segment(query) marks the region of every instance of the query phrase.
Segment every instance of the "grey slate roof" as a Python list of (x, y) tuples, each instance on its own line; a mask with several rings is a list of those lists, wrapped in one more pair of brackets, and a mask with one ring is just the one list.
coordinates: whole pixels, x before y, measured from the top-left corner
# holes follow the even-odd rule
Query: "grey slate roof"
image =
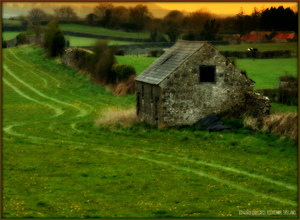
[(153, 63), (144, 71), (140, 75), (135, 78), (136, 81), (157, 85), (161, 82), (168, 76), (176, 69), (186, 60), (203, 46), (207, 42), (201, 41), (178, 41), (175, 45), (168, 50), (159, 58)]

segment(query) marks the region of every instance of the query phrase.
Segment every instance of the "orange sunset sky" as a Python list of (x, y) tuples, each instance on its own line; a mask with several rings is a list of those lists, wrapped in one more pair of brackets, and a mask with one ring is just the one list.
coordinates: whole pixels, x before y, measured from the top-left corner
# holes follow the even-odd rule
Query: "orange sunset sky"
[(173, 2), (167, 3), (169, 2), (156, 2), (157, 5), (164, 8), (174, 10), (176, 9), (183, 10), (190, 12), (194, 11), (199, 8), (205, 8), (209, 11), (213, 13), (220, 14), (236, 14), (240, 12), (241, 8), (242, 8), (245, 14), (250, 14), (254, 11), (253, 10), (255, 6), (258, 10), (269, 8), (273, 6), (278, 7), (282, 5), (284, 7), (290, 7), (292, 10), (297, 11), (298, 6), (298, 2), (183, 2), (177, 3)]
[[(137, 4), (142, 4), (147, 5), (149, 9), (153, 14), (155, 16), (160, 17), (164, 16), (168, 11), (166, 10), (176, 10), (188, 12), (191, 12), (199, 10), (205, 10), (214, 14), (219, 15), (234, 15), (238, 13), (243, 10), (244, 14), (251, 14), (255, 6), (259, 11), (266, 8), (283, 6), (285, 8), (290, 7), (293, 11), (298, 11), (298, 1), (279, 1), (273, 2), (269, 1), (259, 2), (250, 1), (246, 2), (245, 1), (233, 2), (205, 2), (201, 1), (187, 2), (174, 2), (152, 1), (133, 1), (129, 2), (123, 1), (111, 1), (116, 5), (122, 5), (126, 7), (131, 7)], [(84, 16), (89, 13), (93, 11), (93, 7), (101, 1), (96, 1), (86, 2), (82, 1), (76, 2), (72, 1), (38, 2), (27, 2), (23, 1), (18, 2), (8, 1), (6, 2), (2, 2), (2, 16), (5, 18), (22, 14), (26, 15), (31, 8), (38, 7), (42, 8), (49, 13), (53, 12), (53, 8), (58, 7), (62, 5), (71, 5), (75, 10), (79, 16)], [(155, 9), (157, 13), (153, 13)], [(155, 7), (152, 6), (155, 4)]]

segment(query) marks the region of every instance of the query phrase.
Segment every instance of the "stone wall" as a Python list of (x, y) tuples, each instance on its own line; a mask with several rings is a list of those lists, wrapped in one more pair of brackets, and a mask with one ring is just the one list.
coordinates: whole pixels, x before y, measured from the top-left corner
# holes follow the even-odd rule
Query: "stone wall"
[(63, 65), (68, 66), (72, 68), (76, 68), (76, 66), (74, 60), (74, 55), (77, 49), (76, 47), (74, 48), (69, 48), (65, 49), (65, 51), (62, 62)]
[(270, 114), (271, 102), (268, 98), (259, 94), (259, 93), (250, 92), (246, 94), (246, 113), (248, 113), (252, 114), (257, 117), (265, 116)]
[(44, 39), (44, 35), (38, 35), (40, 36), (32, 35), (26, 35), (25, 37), (26, 43), (31, 44), (40, 44), (42, 43)]
[(17, 41), (15, 38), (13, 39), (5, 41), (7, 42), (7, 48), (14, 47), (16, 46), (17, 42)]
[[(160, 84), (162, 91), (162, 116), (159, 122), (159, 126), (190, 125), (210, 113), (214, 113), (220, 116), (224, 116), (228, 115), (233, 116), (241, 113), (241, 111), (245, 111), (245, 107), (246, 93), (253, 91), (253, 85), (251, 81), (241, 74), (240, 70), (227, 61), (227, 59), (218, 52), (215, 48), (208, 44), (205, 44), (202, 48), (193, 55)], [(200, 74), (199, 65), (216, 65), (215, 82), (199, 82)]]

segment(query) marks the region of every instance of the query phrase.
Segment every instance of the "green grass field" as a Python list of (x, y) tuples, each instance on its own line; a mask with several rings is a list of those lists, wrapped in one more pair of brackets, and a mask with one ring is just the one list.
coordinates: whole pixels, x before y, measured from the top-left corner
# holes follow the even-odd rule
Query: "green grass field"
[[(298, 153), (296, 144), (286, 139), (252, 131), (248, 128), (242, 128), (238, 120), (228, 120), (224, 122), (234, 130), (217, 133), (210, 133), (202, 129), (188, 128), (179, 128), (157, 129), (144, 124), (137, 124), (127, 128), (120, 126), (95, 126), (95, 120), (111, 109), (127, 109), (135, 106), (135, 96), (114, 97), (102, 87), (91, 84), (88, 78), (69, 68), (57, 64), (55, 60), (45, 58), (45, 52), (33, 46), (6, 49), (2, 50), (2, 214), (2, 218), (231, 218), (298, 218)], [(284, 215), (271, 215), (269, 210), (287, 210)], [(257, 211), (264, 211), (265, 215), (245, 215), (247, 210), (252, 212)]]
[(11, 32), (2, 32), (2, 35), (1, 35), (4, 41), (5, 40), (10, 40), (14, 38), (16, 38), (16, 36), (21, 32), (16, 32), (18, 31), (14, 32), (10, 31)]
[[(100, 40), (95, 38), (79, 37), (75, 36), (65, 35), (65, 39), (70, 41), (70, 46), (91, 46), (95, 41)], [(121, 45), (138, 44), (135, 42), (125, 41), (109, 40), (108, 39), (109, 45)]]
[(237, 59), (237, 67), (240, 69), (246, 70), (248, 76), (255, 81), (255, 89), (265, 89), (278, 88), (279, 84), (279, 77), (288, 74), (290, 74), (294, 76), (298, 76), (299, 72), (298, 67), (298, 58), (277, 58), (273, 59), (254, 59), (256, 60), (248, 59)]
[(21, 21), (19, 20), (15, 20), (3, 19), (2, 22), (5, 26), (5, 24), (10, 25), (21, 25)]
[(68, 31), (72, 31), (86, 33), (96, 34), (108, 36), (122, 37), (127, 38), (136, 38), (147, 39), (149, 38), (149, 34), (146, 32), (137, 33), (133, 32), (127, 32), (115, 30), (112, 30), (100, 27), (93, 27), (84, 25), (72, 24), (59, 24), (59, 27), (63, 30)]
[(134, 67), (136, 71), (137, 76), (138, 75), (140, 74), (149, 66), (158, 58), (154, 57), (146, 57), (128, 56), (116, 56), (116, 60), (118, 63), (130, 65)]
[(248, 48), (256, 48), (260, 51), (265, 51), (284, 50), (292, 50), (293, 52), (297, 52), (298, 50), (298, 46), (297, 42), (293, 42), (291, 43), (262, 43), (248, 44), (230, 45), (216, 45), (215, 47), (220, 51), (247, 51)]
[[(255, 81), (255, 89), (261, 89), (278, 88), (279, 82), (279, 76), (282, 76), (288, 73), (289, 74), (296, 76), (298, 75), (298, 62), (297, 58), (278, 58), (274, 59), (257, 59), (253, 61), (252, 59), (236, 59), (238, 69), (246, 70), (247, 74), (251, 79)], [(145, 69), (153, 62), (158, 58), (137, 57), (133, 56), (125, 56), (123, 57), (117, 57), (117, 61), (121, 63), (127, 63), (130, 65), (134, 66), (137, 71), (137, 74), (139, 74)]]

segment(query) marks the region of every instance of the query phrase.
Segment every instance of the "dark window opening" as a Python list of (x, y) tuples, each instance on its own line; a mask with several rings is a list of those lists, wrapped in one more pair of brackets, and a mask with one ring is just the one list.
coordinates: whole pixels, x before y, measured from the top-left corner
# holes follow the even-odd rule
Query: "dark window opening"
[(144, 85), (142, 85), (142, 98), (144, 98)]
[(205, 65), (200, 65), (199, 70), (200, 68), (200, 80), (198, 81), (203, 82), (215, 82), (215, 68), (217, 67), (213, 66)]

